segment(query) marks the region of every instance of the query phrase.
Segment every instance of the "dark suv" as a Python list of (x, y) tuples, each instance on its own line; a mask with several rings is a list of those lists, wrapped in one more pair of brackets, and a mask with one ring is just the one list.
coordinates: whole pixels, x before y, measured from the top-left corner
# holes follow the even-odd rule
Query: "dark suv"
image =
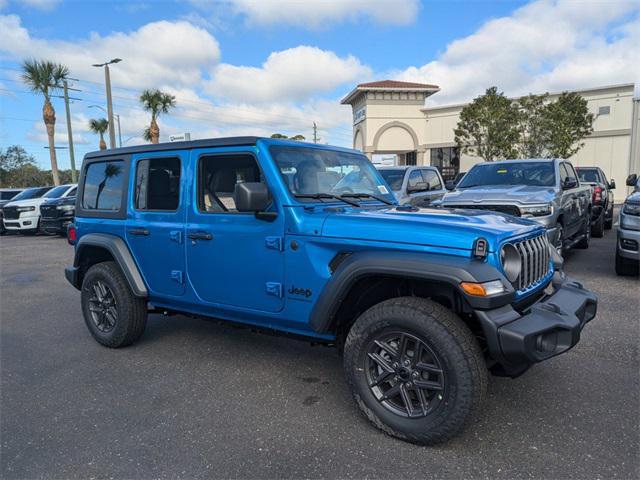
[(593, 237), (602, 237), (604, 234), (604, 230), (610, 230), (613, 225), (614, 203), (614, 197), (615, 181), (612, 179), (608, 181), (603, 171), (598, 167), (575, 167), (581, 184), (591, 185), (592, 191), (592, 204), (591, 217), (592, 225), (591, 232)]
[(87, 154), (81, 171), (74, 227), (69, 230), (69, 240), (75, 243), (75, 263), (64, 270), (67, 278), (79, 291), (85, 323), (95, 340), (108, 347), (123, 347), (136, 341), (144, 332), (148, 311), (207, 317), (336, 346), (344, 353), (344, 372), (358, 407), (374, 425), (393, 436), (417, 443), (433, 443), (452, 437), (475, 417), (487, 390), (488, 372), (516, 377), (533, 365), (569, 350), (578, 342), (584, 326), (596, 315), (596, 295), (562, 273), (562, 260), (548, 242), (544, 227), (534, 221), (487, 211), (427, 209), (398, 205), (385, 181), (362, 153), (347, 149), (256, 137), (238, 137), (113, 149)]

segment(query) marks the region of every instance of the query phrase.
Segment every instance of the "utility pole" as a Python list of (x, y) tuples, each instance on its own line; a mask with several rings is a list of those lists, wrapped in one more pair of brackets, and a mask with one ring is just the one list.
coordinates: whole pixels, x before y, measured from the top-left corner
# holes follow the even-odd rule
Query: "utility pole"
[(316, 143), (317, 143), (317, 125), (315, 121), (313, 123), (313, 142)]
[[(72, 182), (75, 183), (77, 182), (77, 172), (75, 162), (74, 148), (72, 130), (71, 122), (69, 101), (69, 97), (68, 93), (69, 89), (67, 80), (65, 79), (63, 83), (64, 87), (64, 96), (66, 115), (66, 119), (68, 135), (69, 153), (71, 169)], [(70, 90), (79, 91), (81, 90), (75, 89)]]
[(115, 136), (115, 131), (113, 119), (113, 111), (111, 89), (110, 76), (109, 65), (115, 63), (122, 61), (120, 58), (116, 58), (102, 64), (94, 64), (91, 66), (98, 67), (104, 67), (105, 73), (106, 96), (107, 102), (108, 125), (109, 129), (110, 148), (112, 149), (116, 147)]

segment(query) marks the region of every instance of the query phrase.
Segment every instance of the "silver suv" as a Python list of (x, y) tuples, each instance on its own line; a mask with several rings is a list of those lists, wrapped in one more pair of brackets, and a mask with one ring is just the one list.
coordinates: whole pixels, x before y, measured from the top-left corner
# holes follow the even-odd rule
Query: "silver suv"
[(635, 187), (633, 193), (628, 196), (623, 205), (620, 212), (620, 220), (617, 235), (617, 242), (615, 266), (617, 275), (639, 275), (640, 263), (640, 182), (636, 174), (632, 174), (627, 179), (627, 185)]
[(412, 205), (420, 207), (430, 205), (433, 201), (441, 199), (446, 192), (445, 184), (437, 168), (429, 166), (395, 166), (391, 167), (378, 167), (379, 172), (391, 188), (393, 193), (397, 200), (401, 205)]

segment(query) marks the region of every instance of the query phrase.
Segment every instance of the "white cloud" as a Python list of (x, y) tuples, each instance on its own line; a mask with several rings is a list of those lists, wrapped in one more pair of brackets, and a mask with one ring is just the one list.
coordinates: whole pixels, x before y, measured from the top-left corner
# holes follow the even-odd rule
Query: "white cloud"
[(213, 95), (227, 97), (242, 101), (262, 103), (266, 102), (299, 100), (330, 91), (340, 85), (372, 75), (370, 69), (353, 56), (339, 57), (334, 53), (309, 46), (300, 46), (286, 50), (271, 53), (261, 67), (239, 66), (224, 64), (218, 65), (213, 74), (213, 79), (208, 86), (208, 91)]
[(23, 4), (23, 5), (41, 10), (48, 11), (52, 10), (57, 7), (61, 0), (19, 0), (18, 4), (19, 3)]
[(467, 101), (495, 84), (509, 95), (517, 95), (640, 81), (640, 9), (637, 2), (581, 2), (541, 0), (517, 9), (512, 15), (488, 21), (472, 35), (456, 40), (450, 44), (439, 58), (422, 66), (412, 67), (390, 74), (401, 80), (435, 83), (441, 86), (442, 91), (428, 100), (429, 105)]
[(111, 76), (114, 83), (125, 87), (144, 88), (167, 82), (177, 85), (195, 85), (202, 81), (204, 72), (214, 67), (220, 56), (219, 45), (215, 38), (205, 30), (184, 21), (160, 21), (147, 24), (135, 31), (128, 33), (117, 32), (104, 36), (92, 32), (88, 38), (75, 41), (47, 40), (32, 37), (16, 15), (0, 15), (0, 31), (4, 33), (0, 51), (18, 59), (35, 57), (53, 60), (68, 65), (73, 76), (100, 82), (104, 79), (102, 70), (91, 66), (95, 63), (102, 63), (117, 56), (124, 61), (111, 68)]
[(420, 5), (419, 0), (224, 0), (192, 0), (192, 3), (202, 7), (215, 7), (214, 11), (231, 7), (231, 11), (245, 16), (249, 24), (258, 25), (285, 24), (313, 28), (322, 28), (331, 23), (352, 22), (364, 19), (370, 19), (379, 24), (404, 25), (411, 23), (416, 19)]

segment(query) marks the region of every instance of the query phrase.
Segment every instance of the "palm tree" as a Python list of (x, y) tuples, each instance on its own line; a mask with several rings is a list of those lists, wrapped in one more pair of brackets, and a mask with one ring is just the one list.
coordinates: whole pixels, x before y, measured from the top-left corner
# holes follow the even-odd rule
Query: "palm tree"
[(52, 173), (54, 184), (59, 186), (60, 182), (59, 177), (54, 138), (56, 115), (50, 99), (52, 94), (63, 87), (63, 81), (69, 76), (69, 70), (66, 66), (43, 60), (34, 60), (25, 60), (22, 65), (22, 80), (33, 92), (40, 93), (44, 96), (43, 117), (47, 132)]
[(109, 179), (120, 174), (122, 170), (122, 167), (112, 162), (106, 162), (104, 172), (104, 177), (98, 186), (95, 203), (95, 209), (98, 209), (99, 199), (105, 187), (108, 180)]
[(151, 143), (158, 143), (160, 134), (159, 127), (156, 120), (160, 113), (168, 113), (170, 109), (176, 106), (175, 96), (162, 92), (156, 88), (152, 90), (144, 90), (140, 97), (140, 101), (142, 104), (144, 110), (151, 112), (151, 120), (149, 128), (149, 136)]
[(108, 129), (108, 121), (104, 118), (99, 119), (90, 119), (89, 123), (89, 127), (90, 131), (99, 135), (100, 139), (99, 146), (100, 150), (106, 150), (106, 144), (104, 138), (104, 134)]

